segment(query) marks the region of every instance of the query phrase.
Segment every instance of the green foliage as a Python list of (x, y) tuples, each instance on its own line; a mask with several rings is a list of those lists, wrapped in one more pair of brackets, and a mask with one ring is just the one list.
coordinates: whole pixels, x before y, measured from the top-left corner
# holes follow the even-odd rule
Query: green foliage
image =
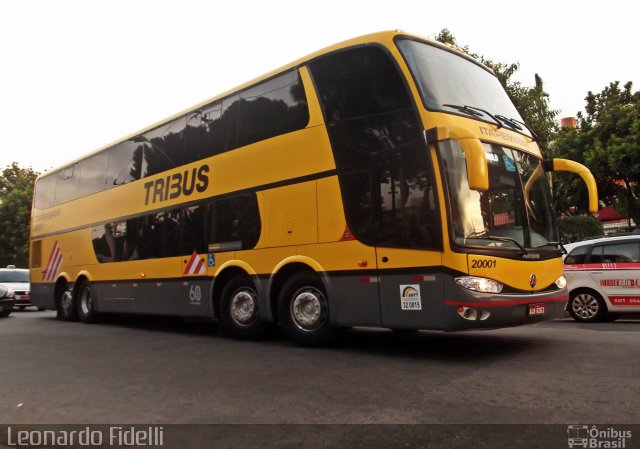
[(532, 128), (539, 138), (539, 145), (544, 150), (548, 149), (558, 130), (557, 119), (558, 111), (550, 109), (548, 103), (548, 94), (544, 92), (542, 79), (536, 74), (534, 87), (524, 86), (521, 82), (513, 80), (513, 76), (520, 67), (519, 63), (508, 63), (498, 62), (472, 52), (468, 46), (460, 47), (451, 31), (445, 28), (435, 36), (435, 40), (453, 46), (478, 60), (492, 69), (525, 122)]
[[(629, 214), (637, 223), (640, 218), (640, 91), (632, 92), (632, 83), (628, 82), (621, 89), (618, 81), (611, 83), (599, 93), (587, 92), (585, 109), (586, 114), (578, 113), (578, 125), (576, 129), (562, 129), (554, 145), (554, 152), (556, 156), (575, 160), (589, 167), (597, 181), (600, 200), (606, 204), (629, 210)], [(566, 197), (565, 192), (573, 192), (579, 196), (581, 204), (586, 204), (586, 188), (579, 182), (559, 177), (556, 190), (559, 198)], [(565, 209), (570, 205), (565, 202), (557, 205)]]
[(29, 226), (34, 182), (39, 173), (30, 168), (21, 168), (15, 162), (3, 170), (0, 177), (0, 258), (3, 262), (14, 263), (20, 266), (26, 266), (28, 262), (28, 254)]
[(589, 216), (573, 216), (571, 217), (562, 218), (558, 221), (560, 238), (563, 243), (569, 243), (583, 238), (592, 236), (603, 235), (603, 229), (601, 224), (595, 217)]

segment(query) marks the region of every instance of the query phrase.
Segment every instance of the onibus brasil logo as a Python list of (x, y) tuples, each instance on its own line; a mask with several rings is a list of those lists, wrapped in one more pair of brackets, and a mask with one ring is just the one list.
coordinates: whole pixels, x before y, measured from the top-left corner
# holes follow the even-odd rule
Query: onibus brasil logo
[(583, 448), (604, 449), (626, 449), (627, 443), (632, 437), (632, 432), (629, 430), (621, 430), (611, 427), (602, 428), (594, 425), (590, 426), (586, 425), (569, 425), (567, 428), (567, 435), (569, 448), (579, 447)]

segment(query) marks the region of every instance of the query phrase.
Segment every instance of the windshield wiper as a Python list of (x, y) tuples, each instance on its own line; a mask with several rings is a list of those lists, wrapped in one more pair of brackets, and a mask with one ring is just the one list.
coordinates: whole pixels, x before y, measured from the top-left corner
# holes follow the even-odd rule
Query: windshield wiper
[(523, 122), (519, 120), (512, 118), (508, 118), (504, 116), (500, 115), (497, 115), (496, 117), (512, 125), (515, 129), (520, 130), (522, 130), (522, 126), (524, 126), (529, 132), (534, 140), (534, 141), (538, 142), (539, 141), (539, 137), (538, 136), (530, 126)]
[(479, 117), (485, 115), (481, 113), (466, 105), (463, 106), (450, 104), (444, 104), (441, 106), (447, 107), (458, 110), (460, 112)]
[(481, 231), (479, 232), (473, 232), (468, 235), (465, 239), (472, 238), (484, 239), (489, 240), (494, 240), (504, 242), (512, 243), (518, 247), (521, 250), (522, 254), (526, 254), (526, 249), (518, 242), (514, 239), (509, 237), (496, 236), (490, 235), (485, 231)]
[(447, 104), (443, 104), (442, 106), (458, 110), (459, 112), (478, 117), (485, 115), (489, 116), (494, 122), (499, 129), (503, 127), (503, 123), (508, 125), (512, 129), (518, 131), (522, 131), (524, 126), (529, 132), (534, 141), (538, 142), (539, 138), (532, 128), (522, 121), (504, 116), (499, 114), (495, 115), (481, 108), (467, 105), (459, 106), (461, 105)]
[(452, 104), (443, 104), (442, 106), (451, 108), (470, 115), (478, 117), (485, 115), (489, 116), (495, 123), (498, 128), (499, 129), (503, 127), (502, 122), (491, 113), (483, 109), (477, 107), (466, 105), (461, 106)]
[(523, 129), (521, 125), (514, 119), (508, 118), (502, 115), (496, 115), (497, 118), (506, 123), (512, 128), (517, 130), (521, 130)]

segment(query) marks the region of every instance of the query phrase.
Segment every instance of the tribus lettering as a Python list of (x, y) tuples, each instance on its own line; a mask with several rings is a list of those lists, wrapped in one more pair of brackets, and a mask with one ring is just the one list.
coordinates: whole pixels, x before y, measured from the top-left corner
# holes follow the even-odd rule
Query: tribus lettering
[(182, 195), (187, 196), (191, 195), (195, 190), (200, 193), (204, 192), (208, 188), (209, 180), (208, 174), (210, 170), (209, 165), (202, 165), (202, 166), (171, 175), (148, 182), (144, 184), (145, 194), (145, 204), (161, 202), (176, 198)]

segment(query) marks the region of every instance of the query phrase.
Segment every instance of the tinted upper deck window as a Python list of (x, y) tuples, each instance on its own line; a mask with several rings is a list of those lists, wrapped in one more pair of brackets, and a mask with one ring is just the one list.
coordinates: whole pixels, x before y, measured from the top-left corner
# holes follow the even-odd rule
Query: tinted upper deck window
[(386, 50), (378, 46), (362, 46), (348, 49), (319, 58), (309, 65), (318, 91), (340, 179), (343, 202), (350, 229), (356, 237), (367, 244), (384, 246), (418, 248), (435, 248), (441, 244), (438, 229), (437, 206), (433, 188), (433, 174), (417, 113), (401, 72)]

